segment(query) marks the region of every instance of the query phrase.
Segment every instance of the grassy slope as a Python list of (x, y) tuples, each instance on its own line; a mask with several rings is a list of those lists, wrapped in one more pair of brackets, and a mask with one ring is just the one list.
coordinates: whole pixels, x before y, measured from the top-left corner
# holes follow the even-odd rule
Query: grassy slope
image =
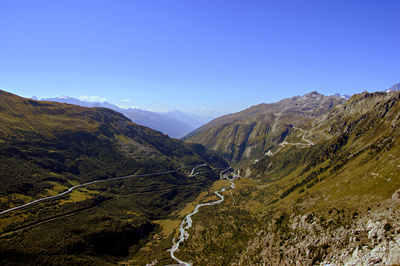
[[(0, 180), (1, 184), (0, 197), (0, 206), (2, 210), (64, 191), (71, 186), (94, 180), (139, 173), (149, 173), (175, 169), (179, 166), (202, 163), (209, 163), (216, 167), (226, 165), (219, 157), (207, 151), (200, 145), (188, 145), (145, 127), (135, 125), (122, 115), (104, 108), (86, 108), (58, 103), (40, 102), (22, 98), (0, 90)], [(125, 180), (100, 183), (76, 190), (62, 198), (41, 202), (23, 209), (8, 213), (0, 217), (0, 261), (7, 264), (35, 263), (62, 264), (96, 264), (114, 263), (124, 257), (133, 256), (146, 237), (159, 227), (152, 220), (167, 219), (175, 211), (184, 207), (186, 202), (192, 200), (219, 175), (212, 172), (192, 178), (187, 177), (191, 169), (183, 169), (178, 172), (159, 176), (130, 178)]]
[[(238, 204), (232, 208), (228, 203), (199, 213), (196, 224), (181, 256), (188, 260), (193, 259), (199, 263), (211, 263), (215, 265), (258, 265), (263, 263), (272, 264), (292, 264), (300, 261), (305, 264), (318, 264), (325, 260), (325, 263), (336, 261), (340, 264), (345, 263), (346, 254), (352, 254), (357, 247), (365, 247), (362, 254), (368, 257), (369, 252), (380, 245), (388, 251), (388, 242), (396, 238), (400, 229), (400, 207), (397, 201), (390, 199), (400, 187), (400, 147), (399, 143), (400, 127), (400, 93), (366, 93), (352, 97), (347, 103), (338, 106), (326, 114), (311, 121), (302, 128), (308, 131), (307, 138), (316, 144), (310, 147), (292, 146), (288, 145), (272, 156), (260, 155), (258, 163), (252, 163), (249, 169), (241, 169), (249, 176), (237, 182), (238, 189), (234, 193), (235, 200)], [(285, 138), (288, 143), (299, 142), (302, 137), (298, 130), (292, 129)], [(376, 235), (370, 239), (372, 227), (367, 226), (369, 220), (379, 225), (383, 235)], [(270, 149), (275, 152), (282, 147), (276, 146)], [(208, 225), (212, 228), (205, 231)]]
[[(398, 94), (390, 96), (378, 94), (374, 95), (362, 95), (358, 98), (354, 97), (345, 105), (334, 109), (320, 128), (329, 128), (331, 138), (327, 140), (322, 140), (312, 147), (308, 148), (291, 147), (281, 151), (273, 157), (265, 157), (259, 164), (253, 166), (254, 171), (260, 174), (265, 181), (280, 179), (275, 184), (282, 188), (290, 188), (295, 184), (304, 183), (295, 188), (297, 191), (309, 187), (311, 191), (317, 191), (320, 197), (330, 197), (350, 204), (355, 201), (348, 201), (347, 197), (351, 195), (358, 196), (358, 200), (365, 198), (377, 197), (380, 201), (392, 194), (399, 186), (399, 179), (398, 157), (400, 150), (398, 145), (399, 129), (399, 120), (398, 115), (400, 111), (398, 99)], [(297, 167), (289, 174), (281, 167), (271, 167), (268, 175), (263, 174), (265, 165), (278, 165), (279, 161), (285, 161), (290, 156), (294, 157), (292, 161), (298, 161), (303, 167)], [(364, 106), (372, 105), (368, 111), (360, 112), (359, 106)], [(291, 168), (290, 162), (285, 168)], [(326, 191), (326, 195), (321, 194), (321, 191)], [(290, 202), (295, 199), (286, 199)], [(377, 99), (381, 100), (376, 104)], [(311, 189), (315, 184), (316, 188)]]

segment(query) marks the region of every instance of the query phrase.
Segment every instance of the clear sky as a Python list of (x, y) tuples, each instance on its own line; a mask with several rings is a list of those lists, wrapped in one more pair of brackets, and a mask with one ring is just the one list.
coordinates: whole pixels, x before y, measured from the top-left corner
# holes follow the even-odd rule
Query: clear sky
[(282, 0), (278, 1), (266, 0), (96, 0), (0, 0), (0, 89), (26, 97), (48, 98), (63, 95), (84, 99), (98, 99), (126, 107), (137, 107), (150, 110), (175, 109), (193, 113), (206, 112), (232, 113), (263, 102), (269, 103), (297, 95), (302, 95), (315, 90), (326, 95), (335, 93), (352, 94), (367, 90), (371, 92), (386, 89), (400, 81), (400, 1), (394, 0), (355, 1), (351, 0)]

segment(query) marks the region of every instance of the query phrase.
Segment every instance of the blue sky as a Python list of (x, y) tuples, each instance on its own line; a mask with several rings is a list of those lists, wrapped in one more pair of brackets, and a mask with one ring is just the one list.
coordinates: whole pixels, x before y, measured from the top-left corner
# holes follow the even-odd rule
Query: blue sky
[(104, 100), (121, 106), (155, 110), (177, 109), (192, 113), (208, 112), (227, 113), (236, 112), (256, 104), (275, 102), (284, 98), (305, 94), (315, 90), (326, 95), (335, 93), (352, 94), (366, 90), (371, 91), (384, 90), (400, 81), (400, 25), (399, 21), (400, 1), (308, 0), (257, 1), (253, 0), (71, 0), (44, 1), (40, 0), (0, 0), (0, 89), (26, 97), (48, 98), (63, 95), (80, 98)]

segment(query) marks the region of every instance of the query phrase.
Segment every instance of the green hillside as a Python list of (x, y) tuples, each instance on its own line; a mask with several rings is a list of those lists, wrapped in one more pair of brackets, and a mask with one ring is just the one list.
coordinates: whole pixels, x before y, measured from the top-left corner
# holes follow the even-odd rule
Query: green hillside
[[(220, 204), (201, 208), (194, 216), (188, 239), (182, 243), (175, 255), (182, 260), (198, 265), (393, 265), (400, 264), (400, 92), (364, 93), (352, 96), (349, 100), (312, 93), (283, 100), (277, 103), (254, 106), (241, 112), (216, 119), (194, 132), (182, 142), (131, 122), (121, 114), (102, 108), (89, 109), (72, 105), (32, 101), (1, 91), (0, 122), (1, 126), (0, 155), (0, 211), (41, 198), (57, 194), (79, 184), (129, 175), (136, 175), (125, 179), (101, 182), (78, 188), (62, 197), (44, 201), (0, 215), (0, 261), (4, 264), (105, 264), (143, 265), (154, 262), (156, 266), (173, 264), (169, 251), (182, 219), (193, 210), (196, 204), (218, 199), (214, 191), (231, 185), (227, 180), (219, 180), (219, 169), (227, 166), (226, 159), (240, 171), (241, 177), (235, 181), (236, 189), (224, 191), (225, 200)], [(192, 167), (178, 167), (203, 164), (200, 175), (189, 177)], [(165, 174), (146, 175), (161, 172)]]
[[(229, 202), (213, 211), (213, 219), (205, 221), (203, 217), (209, 216), (209, 210), (201, 211), (185, 251), (180, 254), (181, 258), (194, 259), (200, 265), (213, 261), (214, 265), (322, 265), (330, 264), (339, 265), (366, 265), (378, 263), (393, 265), (400, 263), (400, 235), (400, 202), (399, 198), (400, 180), (400, 92), (359, 93), (346, 101), (301, 120), (295, 118), (299, 113), (290, 113), (291, 120), (278, 123), (275, 117), (268, 124), (260, 109), (253, 113), (249, 109), (243, 112), (251, 115), (229, 122), (213, 121), (213, 125), (206, 125), (203, 130), (191, 136), (187, 141), (197, 141), (227, 156), (236, 152), (240, 146), (244, 155), (253, 146), (248, 160), (235, 161), (236, 156), (228, 157), (239, 166), (246, 177), (236, 182), (238, 188), (233, 194), (237, 205), (232, 207)], [(229, 132), (236, 128), (241, 133), (228, 140)], [(265, 133), (275, 125), (275, 134)], [(216, 229), (209, 232), (204, 229), (209, 225)], [(310, 106), (309, 112), (315, 112), (317, 106)], [(230, 148), (223, 149), (218, 147), (231, 144)], [(271, 111), (270, 116), (279, 112)], [(246, 127), (251, 128), (244, 134)]]
[[(104, 108), (85, 108), (73, 105), (49, 102), (41, 102), (23, 98), (0, 90), (0, 211), (63, 192), (74, 186), (96, 180), (105, 180), (128, 175), (137, 175), (126, 179), (102, 182), (79, 188), (61, 197), (39, 202), (18, 210), (0, 215), (0, 261), (1, 265), (42, 264), (113, 264), (123, 259), (134, 257), (138, 249), (146, 243), (149, 236), (160, 230), (154, 220), (170, 219), (173, 212), (181, 209), (220, 176), (218, 171), (211, 171), (211, 167), (227, 167), (226, 161), (197, 144), (187, 144), (145, 127), (134, 124), (120, 113)], [(189, 178), (191, 167), (178, 169), (177, 167), (207, 163), (206, 173)], [(165, 174), (143, 176), (139, 175), (169, 171)]]

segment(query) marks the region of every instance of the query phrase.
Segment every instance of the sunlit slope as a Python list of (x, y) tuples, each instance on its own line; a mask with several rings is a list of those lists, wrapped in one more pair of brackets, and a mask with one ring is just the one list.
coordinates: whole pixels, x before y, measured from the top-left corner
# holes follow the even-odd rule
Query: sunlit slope
[(334, 106), (326, 113), (310, 119), (301, 125), (291, 126), (280, 140), (271, 144), (266, 151), (241, 165), (241, 173), (246, 177), (236, 181), (237, 190), (232, 192), (236, 205), (228, 204), (218, 209), (200, 211), (198, 221), (182, 256), (204, 265), (211, 261), (217, 265), (294, 265), (299, 263), (303, 265), (346, 265), (368, 265), (378, 263), (396, 265), (400, 263), (400, 249), (398, 245), (400, 228), (400, 96), (400, 92), (384, 93), (359, 93), (340, 105)]
[(214, 120), (188, 135), (185, 139), (186, 142), (195, 143), (200, 143), (209, 149), (219, 152), (229, 161), (236, 164), (244, 165), (260, 156), (285, 139), (293, 127), (301, 127), (310, 122), (313, 118), (318, 117), (324, 114), (330, 109), (338, 104), (343, 103), (344, 99), (337, 97), (330, 97), (322, 95), (316, 92), (312, 92), (301, 97), (297, 96), (292, 98), (285, 99), (276, 103), (270, 104), (262, 104), (251, 107), (241, 112), (221, 117)]
[[(400, 183), (400, 95), (397, 91), (390, 93), (365, 93), (353, 96), (348, 102), (333, 109), (327, 114), (312, 121), (307, 126), (310, 130), (308, 137), (316, 143), (311, 146), (296, 146), (276, 147), (272, 149), (273, 156), (265, 156), (251, 166), (247, 173), (256, 183), (248, 202), (253, 202), (265, 220), (264, 226), (253, 226), (258, 233), (238, 258), (241, 263), (252, 265), (266, 262), (282, 264), (292, 263), (299, 260), (307, 264), (323, 264), (336, 263), (341, 265), (347, 263), (364, 265), (375, 261), (383, 261), (388, 264), (399, 263), (398, 255), (400, 250), (394, 242), (399, 237), (400, 223), (399, 217), (400, 207), (399, 195)], [(292, 139), (290, 134), (284, 139), (290, 143)]]
[[(256, 163), (251, 166), (251, 175), (260, 178), (266, 182), (274, 182), (274, 187), (280, 187), (273, 195), (274, 200), (281, 198), (289, 200), (291, 194), (296, 194), (295, 198), (302, 197), (305, 191), (318, 191), (317, 196), (330, 199), (322, 201), (315, 201), (319, 204), (330, 202), (335, 203), (334, 199), (346, 202), (350, 204), (375, 197), (382, 199), (389, 196), (400, 187), (399, 148), (398, 144), (400, 132), (399, 125), (400, 106), (398, 93), (378, 93), (355, 95), (346, 103), (333, 109), (327, 114), (311, 122), (308, 126), (310, 132), (306, 136), (316, 143), (311, 146), (299, 146), (289, 145), (285, 147), (277, 146), (272, 149), (273, 156), (264, 156)], [(294, 139), (289, 134), (285, 140), (290, 143)], [(357, 196), (356, 201), (350, 197)], [(279, 152), (275, 152), (280, 148)]]
[[(138, 175), (127, 179), (103, 182), (76, 189), (62, 197), (41, 202), (0, 215), (0, 265), (21, 264), (114, 264), (118, 261), (131, 256), (146, 242), (149, 235), (158, 228), (153, 220), (168, 219), (173, 212), (182, 208), (219, 177), (219, 173), (210, 167), (227, 167), (226, 163), (215, 154), (206, 150), (201, 145), (187, 144), (145, 127), (134, 124), (122, 114), (103, 108), (86, 108), (67, 104), (33, 101), (0, 90), (0, 207), (1, 211), (42, 198), (59, 194), (74, 186), (96, 180), (102, 180), (134, 174)], [(184, 168), (174, 171), (178, 167), (197, 164), (208, 164), (202, 169), (205, 173), (190, 177), (191, 168)], [(165, 174), (145, 176), (139, 175), (171, 171)]]
[[(19, 178), (24, 178), (24, 184), (34, 183), (36, 178), (44, 179), (37, 174), (44, 170), (49, 175), (68, 173), (83, 181), (127, 174), (134, 172), (146, 166), (146, 162), (154, 164), (150, 159), (159, 160), (170, 167), (181, 164), (203, 162), (202, 157), (207, 158), (204, 150), (200, 153), (196, 153), (196, 149), (177, 140), (171, 139), (160, 133), (145, 127), (134, 124), (121, 114), (106, 108), (87, 108), (59, 103), (41, 102), (23, 98), (1, 90), (0, 95), (0, 140), (3, 159), (0, 167), (4, 173), (1, 179), (3, 183), (3, 194), (7, 189), (6, 179), (17, 183)], [(19, 191), (14, 185), (12, 190)], [(199, 146), (198, 151), (202, 150)]]

